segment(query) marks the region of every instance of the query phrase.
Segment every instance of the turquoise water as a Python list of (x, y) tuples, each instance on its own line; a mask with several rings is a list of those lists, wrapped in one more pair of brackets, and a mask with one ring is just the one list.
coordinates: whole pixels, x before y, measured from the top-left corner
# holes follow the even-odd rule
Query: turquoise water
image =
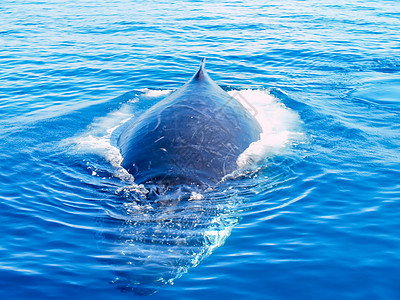
[[(149, 1), (18, 1), (5, 0), (0, 3), (0, 254), (0, 299), (131, 299), (150, 294), (152, 299), (213, 299), (219, 297), (234, 299), (399, 299), (400, 261), (400, 138), (400, 4), (395, 1), (224, 1), (153, 2)], [(121, 157), (113, 144), (119, 126), (131, 117), (136, 118), (170, 92), (180, 87), (193, 75), (203, 55), (207, 57), (207, 68), (210, 75), (221, 87), (246, 104), (263, 125), (265, 134), (260, 145), (244, 157), (257, 162), (251, 169), (226, 180), (213, 190), (194, 195), (176, 194), (186, 200), (170, 206), (147, 200), (145, 187), (138, 187), (119, 165)]]

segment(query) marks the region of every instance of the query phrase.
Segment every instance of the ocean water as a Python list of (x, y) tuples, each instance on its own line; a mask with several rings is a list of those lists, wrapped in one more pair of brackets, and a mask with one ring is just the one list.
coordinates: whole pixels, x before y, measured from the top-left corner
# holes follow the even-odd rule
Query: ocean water
[[(0, 299), (216, 299), (221, 296), (230, 299), (400, 299), (400, 2), (387, 0), (311, 1), (288, 0), (278, 1), (117, 1), (2, 0), (0, 7)], [(121, 157), (113, 142), (126, 120), (138, 117), (147, 109), (184, 84), (196, 70), (202, 57), (207, 57), (207, 72), (221, 87), (243, 103), (262, 125), (264, 132), (261, 140), (243, 153), (238, 161), (245, 169), (221, 182), (215, 189), (198, 193), (178, 191), (171, 202), (148, 199), (149, 188), (135, 184), (133, 178), (120, 167)]]

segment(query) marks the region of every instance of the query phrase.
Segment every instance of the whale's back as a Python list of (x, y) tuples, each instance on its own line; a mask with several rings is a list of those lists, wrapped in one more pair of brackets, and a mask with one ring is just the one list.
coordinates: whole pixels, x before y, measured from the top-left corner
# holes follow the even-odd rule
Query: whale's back
[(199, 70), (187, 84), (164, 99), (144, 113), (140, 118), (133, 121), (122, 133), (118, 141), (121, 153), (124, 159), (122, 165), (130, 173), (134, 176), (137, 183), (189, 184), (210, 185), (217, 183), (221, 178), (235, 170), (237, 157), (253, 142), (259, 139), (261, 129), (258, 123), (240, 103), (220, 88), (208, 75), (205, 71), (203, 62)]

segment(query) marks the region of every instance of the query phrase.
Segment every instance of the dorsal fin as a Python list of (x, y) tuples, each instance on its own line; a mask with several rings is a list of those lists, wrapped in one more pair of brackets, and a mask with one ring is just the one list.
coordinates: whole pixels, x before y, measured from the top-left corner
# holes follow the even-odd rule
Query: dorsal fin
[(204, 75), (206, 71), (205, 70), (205, 63), (206, 59), (207, 58), (203, 57), (200, 64), (199, 69), (196, 73), (193, 78), (196, 79), (201, 79)]

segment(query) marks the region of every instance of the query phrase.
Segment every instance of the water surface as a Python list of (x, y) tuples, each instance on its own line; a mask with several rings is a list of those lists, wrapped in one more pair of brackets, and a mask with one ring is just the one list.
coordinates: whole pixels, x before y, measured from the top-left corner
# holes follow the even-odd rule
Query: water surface
[[(400, 159), (399, 155), (400, 5), (395, 1), (283, 1), (266, 3), (262, 1), (181, 1), (169, 2), (125, 1), (5, 1), (0, 4), (0, 233), (0, 287), (2, 299), (131, 299), (150, 292), (154, 278), (162, 278), (153, 299), (208, 299), (220, 297), (240, 299), (398, 299), (400, 248), (399, 229)], [(216, 190), (198, 195), (182, 194), (186, 200), (168, 209), (141, 200), (143, 193), (119, 167), (118, 151), (112, 146), (112, 132), (127, 119), (138, 116), (172, 90), (176, 90), (193, 75), (202, 56), (207, 56), (207, 67), (212, 78), (233, 95), (248, 102), (265, 126), (266, 134), (261, 151), (251, 154), (261, 159), (257, 170), (223, 182)]]

